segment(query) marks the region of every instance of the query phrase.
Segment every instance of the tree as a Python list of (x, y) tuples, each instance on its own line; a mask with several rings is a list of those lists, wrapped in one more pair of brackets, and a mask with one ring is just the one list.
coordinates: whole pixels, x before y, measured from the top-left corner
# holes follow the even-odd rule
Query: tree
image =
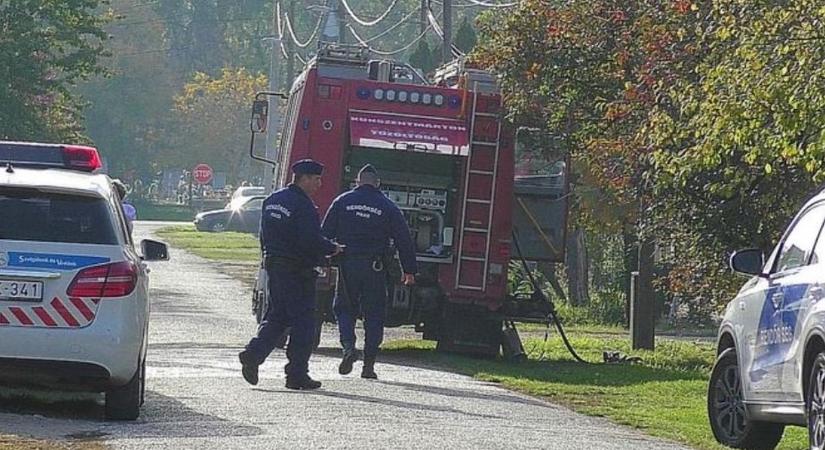
[(85, 123), (89, 136), (96, 144), (107, 161), (110, 173), (119, 176), (132, 171), (145, 180), (155, 174), (157, 168), (153, 167), (155, 155), (165, 148), (166, 134), (172, 135), (176, 131), (166, 124), (172, 119), (173, 96), (183, 86), (185, 79), (176, 71), (163, 37), (166, 25), (154, 11), (151, 5), (137, 5), (131, 0), (111, 0), (112, 15), (118, 18), (105, 27), (111, 37), (109, 41), (112, 56), (104, 60), (108, 73), (106, 77), (95, 77), (78, 89), (89, 104), (85, 111)]
[(422, 39), (418, 44), (415, 51), (410, 56), (409, 61), (412, 66), (419, 69), (426, 74), (431, 72), (438, 64), (439, 59), (434, 55), (432, 50), (426, 40)]
[(106, 35), (102, 27), (108, 19), (96, 12), (104, 2), (100, 0), (33, 0), (24, 2), (0, 2), (0, 138), (73, 141), (84, 140), (78, 118), (83, 104), (70, 89), (79, 81), (103, 72), (98, 60), (106, 54), (104, 46)]
[(228, 173), (228, 180), (234, 184), (252, 175), (248, 171), (249, 159), (245, 145), (249, 138), (248, 123), (250, 115), (250, 106), (256, 92), (265, 90), (267, 83), (266, 76), (253, 74), (244, 69), (224, 68), (217, 79), (203, 73), (196, 73), (191, 82), (187, 83), (183, 90), (175, 99), (175, 111), (178, 115), (178, 125), (179, 133), (168, 153), (161, 156), (163, 163), (191, 168), (196, 163), (204, 162), (209, 164), (217, 171), (222, 171)]
[(456, 33), (454, 41), (455, 45), (464, 53), (470, 53), (477, 44), (477, 37), (469, 18), (465, 15)]
[[(585, 196), (578, 189), (571, 228), (590, 227), (601, 231), (619, 232), (635, 227), (633, 234), (639, 235), (642, 229), (642, 212), (649, 196), (650, 159), (651, 149), (647, 144), (645, 131), (649, 114), (655, 108), (658, 89), (677, 76), (680, 65), (673, 63), (688, 57), (681, 36), (690, 37), (689, 26), (692, 18), (679, 14), (670, 2), (619, 0), (576, 0), (556, 4), (542, 0), (527, 0), (504, 15), (492, 13), (484, 14), (479, 22), (483, 38), (473, 56), (478, 62), (502, 75), (502, 84), (513, 119), (517, 124), (541, 128), (562, 140), (571, 151), (577, 181), (590, 188)], [(632, 268), (626, 266), (627, 278)]]

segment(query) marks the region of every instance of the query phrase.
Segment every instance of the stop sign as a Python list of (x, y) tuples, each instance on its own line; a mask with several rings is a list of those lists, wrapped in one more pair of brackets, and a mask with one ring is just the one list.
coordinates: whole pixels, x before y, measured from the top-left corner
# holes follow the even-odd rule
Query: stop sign
[(193, 178), (198, 184), (207, 184), (212, 180), (213, 176), (213, 170), (209, 165), (205, 164), (199, 164), (194, 167), (192, 172)]

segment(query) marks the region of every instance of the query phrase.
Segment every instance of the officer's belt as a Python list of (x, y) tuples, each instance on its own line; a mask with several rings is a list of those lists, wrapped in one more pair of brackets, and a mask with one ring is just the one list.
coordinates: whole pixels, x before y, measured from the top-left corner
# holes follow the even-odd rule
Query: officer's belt
[(363, 260), (372, 261), (377, 260), (383, 258), (383, 255), (377, 255), (359, 254), (351, 255), (345, 253), (341, 255), (341, 259), (346, 260)]
[(308, 266), (305, 261), (295, 258), (280, 256), (266, 256), (264, 260), (264, 264), (266, 268), (275, 268), (273, 267), (281, 268), (293, 271), (297, 271), (312, 270), (313, 266)]

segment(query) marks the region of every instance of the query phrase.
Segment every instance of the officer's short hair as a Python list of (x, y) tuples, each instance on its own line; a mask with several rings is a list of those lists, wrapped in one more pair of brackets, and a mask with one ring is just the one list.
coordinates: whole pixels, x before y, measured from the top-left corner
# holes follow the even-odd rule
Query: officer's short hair
[(357, 179), (359, 183), (363, 184), (367, 184), (378, 185), (380, 181), (376, 168), (370, 164), (366, 164), (366, 165), (362, 167), (358, 173)]

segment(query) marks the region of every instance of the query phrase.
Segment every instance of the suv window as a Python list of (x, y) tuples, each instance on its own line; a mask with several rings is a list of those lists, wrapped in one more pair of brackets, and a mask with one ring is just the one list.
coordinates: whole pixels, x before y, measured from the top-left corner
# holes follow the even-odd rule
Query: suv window
[(0, 239), (32, 241), (113, 245), (118, 243), (116, 232), (106, 200), (102, 198), (69, 194), (49, 193), (31, 189), (7, 188), (0, 188), (0, 210), (4, 216), (0, 223)]
[(807, 265), (812, 253), (825, 220), (825, 206), (820, 204), (815, 206), (804, 213), (796, 223), (783, 243), (776, 267), (776, 272), (781, 272), (803, 266)]

